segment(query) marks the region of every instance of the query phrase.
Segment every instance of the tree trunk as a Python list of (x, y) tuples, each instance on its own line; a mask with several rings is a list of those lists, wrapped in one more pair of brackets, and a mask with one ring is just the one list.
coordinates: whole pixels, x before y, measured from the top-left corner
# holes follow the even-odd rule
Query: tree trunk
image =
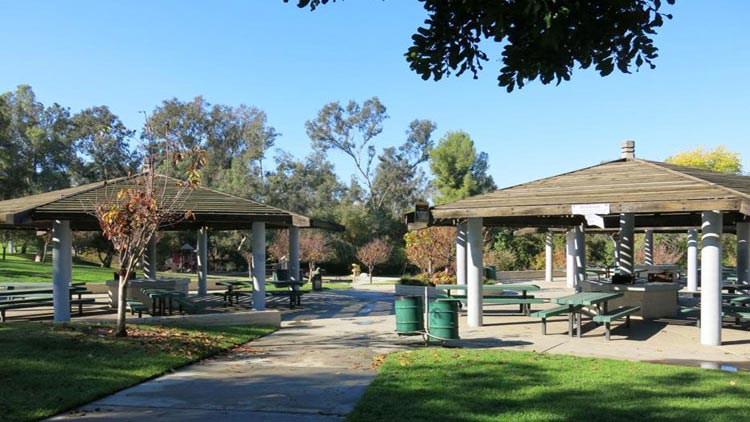
[(373, 272), (374, 266), (368, 266), (369, 276), (369, 283), (372, 284), (373, 278)]
[(114, 259), (114, 254), (112, 250), (107, 250), (104, 256), (102, 258), (101, 252), (98, 253), (102, 268), (111, 268), (113, 257)]
[(117, 322), (115, 332), (115, 336), (122, 337), (127, 336), (126, 326), (125, 322), (126, 322), (127, 279), (127, 272), (121, 269), (119, 277), (118, 292)]
[(44, 262), (44, 254), (46, 251), (45, 243), (47, 243), (41, 237), (37, 237), (36, 240), (36, 253), (35, 257), (34, 262), (39, 263)]

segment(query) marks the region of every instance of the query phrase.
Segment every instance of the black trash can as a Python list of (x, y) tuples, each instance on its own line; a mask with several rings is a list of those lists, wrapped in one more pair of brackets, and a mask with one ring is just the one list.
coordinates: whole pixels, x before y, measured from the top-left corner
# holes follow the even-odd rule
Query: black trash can
[(312, 288), (315, 291), (321, 291), (322, 289), (322, 275), (318, 272), (314, 272), (311, 278)]

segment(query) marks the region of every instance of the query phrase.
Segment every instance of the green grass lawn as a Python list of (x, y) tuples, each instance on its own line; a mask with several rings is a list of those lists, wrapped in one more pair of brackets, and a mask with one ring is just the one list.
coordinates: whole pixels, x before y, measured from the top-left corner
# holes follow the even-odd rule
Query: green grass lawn
[(643, 421), (700, 421), (735, 422), (747, 420), (750, 412), (750, 373), (732, 373), (677, 366), (521, 352), (429, 348), (415, 352), (405, 352), (388, 355), (378, 375), (352, 413), (347, 417), (347, 421), (511, 421), (516, 422), (545, 421), (626, 422)]
[(244, 326), (240, 327), (172, 327), (128, 326), (130, 336), (118, 339), (108, 334), (112, 326), (83, 324), (52, 325), (48, 323), (11, 323), (0, 325), (0, 415), (0, 419), (7, 422), (29, 421), (47, 417), (78, 406), (164, 373), (172, 369), (214, 354), (272, 332), (273, 328)]
[[(52, 279), (52, 268), (51, 257), (46, 263), (37, 263), (33, 261), (33, 257), (14, 255), (7, 255), (5, 260), (0, 260), (0, 282), (46, 282), (51, 283)], [(72, 279), (76, 282), (85, 282), (102, 283), (113, 278), (113, 268), (103, 268), (94, 265), (80, 264), (73, 264), (72, 271)]]
[[(33, 256), (7, 255), (5, 260), (0, 260), (0, 282), (15, 282), (19, 283), (36, 282), (52, 283), (52, 270), (51, 257), (46, 263), (37, 263), (33, 261)], [(73, 282), (102, 283), (113, 278), (114, 268), (102, 268), (96, 265), (88, 264), (74, 264), (72, 268), (72, 278)], [(187, 273), (157, 272), (157, 277), (173, 277), (188, 278), (193, 282), (197, 280), (197, 274)], [(209, 274), (209, 279), (215, 280), (228, 279), (234, 280), (239, 279), (247, 279), (247, 273), (238, 274), (234, 273), (229, 275), (217, 274)], [(324, 289), (351, 289), (351, 283), (343, 281), (339, 282), (326, 282), (322, 283)], [(307, 283), (302, 287), (302, 291), (310, 291), (312, 287), (311, 283)], [(269, 285), (271, 291), (276, 289)], [(286, 290), (285, 286), (279, 290)], [(143, 276), (139, 271), (138, 275)]]

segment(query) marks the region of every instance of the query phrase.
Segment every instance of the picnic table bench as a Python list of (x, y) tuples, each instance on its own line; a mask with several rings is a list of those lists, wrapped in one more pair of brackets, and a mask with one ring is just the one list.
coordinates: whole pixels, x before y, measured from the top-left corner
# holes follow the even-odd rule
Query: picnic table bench
[(640, 306), (623, 306), (616, 309), (600, 314), (594, 316), (593, 320), (598, 323), (603, 323), (605, 326), (606, 340), (610, 341), (610, 328), (611, 322), (625, 318), (625, 323), (626, 327), (630, 328), (630, 314), (640, 311)]
[[(541, 318), (542, 326), (542, 335), (546, 335), (546, 321), (548, 317), (560, 315), (565, 314), (571, 312), (571, 308), (567, 305), (561, 305), (556, 307), (544, 310), (540, 310), (529, 314), (530, 317), (537, 318)], [(574, 308), (575, 311), (579, 309)]]
[(568, 306), (568, 335), (572, 338), (574, 330), (574, 325), (576, 325), (577, 337), (581, 337), (582, 314), (588, 311), (590, 307), (595, 307), (597, 315), (609, 315), (607, 305), (609, 300), (615, 299), (623, 296), (623, 293), (613, 292), (582, 292), (553, 299), (555, 303)]
[(290, 309), (293, 309), (297, 306), (301, 306), (301, 298), (304, 293), (299, 288), (305, 284), (303, 281), (281, 280), (271, 281), (271, 282), (276, 288), (287, 287), (287, 291), (266, 291), (266, 295), (271, 296), (289, 296)]
[[(538, 285), (528, 284), (491, 284), (482, 286), (483, 294), (482, 300), (484, 304), (498, 304), (502, 305), (513, 304), (519, 305), (520, 312), (529, 316), (531, 309), (531, 304), (535, 304), (544, 303), (544, 300), (528, 294), (528, 292), (541, 290)], [(466, 293), (467, 289), (467, 285), (461, 285), (447, 284), (445, 285), (436, 285), (435, 289), (444, 291), (449, 298), (465, 301), (467, 297)], [(461, 291), (461, 293), (455, 294), (451, 292), (454, 290)], [(512, 292), (515, 294), (509, 294), (506, 292)]]
[[(0, 322), (6, 322), (6, 310), (21, 309), (37, 307), (47, 307), (54, 306), (53, 288), (31, 288), (17, 289), (12, 285), (6, 285), (4, 290), (0, 290)], [(69, 292), (70, 294), (70, 305), (78, 305), (78, 315), (83, 315), (83, 304), (88, 304), (95, 303), (95, 298), (82, 298), (82, 294), (91, 293), (85, 287), (83, 283), (76, 283), (71, 285)], [(77, 295), (77, 299), (73, 299), (73, 295)]]
[(212, 292), (213, 295), (221, 296), (224, 302), (224, 306), (236, 304), (239, 304), (240, 297), (252, 297), (252, 291), (244, 290), (240, 290), (248, 287), (252, 288), (253, 286), (252, 282), (241, 280), (224, 280), (215, 282), (217, 285), (227, 287), (223, 292)]

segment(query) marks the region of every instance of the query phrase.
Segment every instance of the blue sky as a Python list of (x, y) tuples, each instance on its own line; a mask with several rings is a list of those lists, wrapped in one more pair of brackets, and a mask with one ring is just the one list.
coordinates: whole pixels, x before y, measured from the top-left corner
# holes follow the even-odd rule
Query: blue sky
[[(489, 153), (491, 174), (500, 188), (619, 158), (621, 140), (635, 139), (637, 157), (658, 160), (687, 149), (722, 145), (741, 154), (744, 170), (750, 170), (750, 140), (748, 135), (750, 42), (745, 23), (750, 15), (750, 1), (680, 1), (665, 9), (675, 17), (666, 23), (655, 40), (661, 52), (655, 69), (601, 78), (593, 70), (576, 70), (571, 81), (558, 86), (533, 83), (510, 94), (496, 86), (499, 50), (488, 51), (493, 59), (475, 81), (468, 75), (436, 81), (424, 81), (410, 70), (403, 57), (411, 36), (427, 15), (416, 0), (344, 0), (312, 12), (275, 0), (196, 2), (162, 1), (0, 1), (2, 21), (0, 28), (0, 92), (12, 90), (19, 84), (30, 84), (44, 104), (57, 102), (75, 111), (95, 105), (108, 105), (133, 130), (143, 127), (143, 111), (151, 112), (162, 100), (175, 97), (185, 101), (201, 94), (211, 103), (253, 105), (267, 112), (269, 123), (282, 134), (276, 146), (303, 158), (310, 150), (304, 126), (329, 101), (363, 100), (377, 95), (387, 107), (390, 117), (376, 143), (378, 148), (403, 143), (408, 122), (419, 117), (437, 122), (436, 139), (450, 130), (464, 130), (472, 136), (479, 150)], [(354, 169), (342, 155), (330, 155), (343, 181), (347, 181)]]

